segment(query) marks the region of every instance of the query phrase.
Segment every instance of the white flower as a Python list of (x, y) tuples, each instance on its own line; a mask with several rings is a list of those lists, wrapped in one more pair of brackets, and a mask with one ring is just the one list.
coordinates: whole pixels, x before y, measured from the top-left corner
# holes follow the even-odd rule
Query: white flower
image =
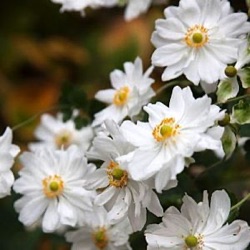
[(93, 129), (90, 126), (84, 127), (79, 130), (75, 129), (75, 124), (73, 120), (69, 120), (65, 122), (63, 122), (62, 114), (59, 113), (56, 118), (48, 114), (41, 115), (41, 123), (35, 131), (35, 135), (39, 142), (29, 144), (29, 149), (34, 150), (39, 149), (43, 147), (48, 147), (52, 149), (57, 149), (66, 148), (73, 144), (78, 146), (85, 152), (89, 147), (94, 135)]
[(178, 7), (169, 7), (165, 9), (165, 19), (156, 20), (156, 30), (152, 36), (152, 41), (156, 48), (152, 56), (152, 64), (157, 66), (166, 67), (161, 79), (165, 81), (175, 78), (183, 74), (196, 85), (201, 81), (211, 84), (217, 81), (221, 76), (226, 66), (236, 61), (239, 44), (243, 35), (244, 37), (250, 30), (250, 25), (247, 21), (248, 16), (244, 13), (232, 13), (229, 2), (225, 0), (181, 0)]
[(124, 65), (125, 73), (119, 70), (115, 70), (110, 74), (111, 84), (114, 89), (110, 89), (98, 91), (95, 97), (98, 100), (110, 104), (107, 108), (95, 114), (95, 119), (93, 122), (93, 126), (97, 126), (102, 124), (106, 119), (112, 119), (116, 122), (121, 122), (126, 116), (133, 117), (139, 113), (143, 105), (147, 104), (151, 97), (154, 96), (154, 92), (151, 86), (154, 81), (152, 78), (149, 78), (150, 72), (151, 74), (153, 68), (151, 67), (143, 74), (142, 60), (137, 57), (134, 63), (130, 62), (126, 62)]
[(61, 11), (81, 11), (81, 12), (84, 16), (84, 11), (86, 7), (97, 8), (101, 6), (102, 0), (52, 0), (52, 2), (62, 4)]
[[(211, 99), (205, 95), (203, 97), (195, 99), (189, 87), (182, 89), (179, 87), (175, 87), (170, 100), (169, 107), (159, 102), (145, 106), (144, 109), (149, 115), (149, 122), (138, 122), (136, 125), (130, 121), (126, 121), (121, 125), (121, 129), (128, 141), (132, 143), (136, 148), (131, 159), (127, 160), (129, 161), (128, 169), (135, 180), (144, 180), (158, 174), (160, 175), (158, 179), (161, 183), (155, 183), (160, 191), (168, 182), (167, 175), (173, 181), (177, 174), (181, 172), (186, 164), (185, 160), (193, 155), (194, 152), (202, 151), (206, 149), (216, 149), (222, 146), (220, 139), (224, 129), (220, 127), (214, 127), (215, 121), (224, 117), (224, 112), (220, 112), (220, 108), (215, 105), (211, 105)], [(120, 161), (126, 161), (126, 156), (124, 156)]]
[(209, 204), (207, 192), (205, 190), (203, 197), (203, 201), (197, 204), (192, 198), (187, 195), (183, 198), (183, 204), (180, 213), (174, 206), (167, 209), (163, 218), (163, 222), (159, 225), (150, 225), (146, 231), (146, 239), (148, 243), (148, 250), (175, 250), (179, 249), (196, 250), (216, 250), (241, 250), (246, 249), (250, 241), (250, 232), (249, 227), (245, 221), (237, 220), (230, 224), (226, 223), (230, 212), (230, 200), (226, 192), (223, 190), (221, 191), (216, 191), (212, 194), (210, 206)]
[(137, 17), (141, 14), (146, 12), (149, 8), (152, 2), (152, 0), (102, 0), (102, 2), (103, 6), (107, 6), (108, 7), (118, 5), (127, 5), (125, 11), (125, 20), (129, 21)]
[(82, 154), (79, 148), (72, 146), (65, 150), (57, 150), (53, 151), (48, 149), (44, 149), (35, 153), (25, 152), (20, 157), (21, 162), (24, 166), (19, 173), (20, 177), (14, 184), (14, 191), (23, 195), (14, 205), (16, 210), (20, 213), (19, 219), (25, 226), (30, 226), (42, 219), (42, 227), (44, 232), (51, 232), (56, 230), (65, 225), (75, 226), (85, 220), (84, 216), (92, 210), (92, 201), (96, 193), (88, 191), (83, 188), (84, 180), (82, 180), (96, 168), (87, 164), (87, 160)]
[(102, 160), (104, 162), (100, 168), (90, 175), (86, 184), (86, 188), (101, 190), (95, 199), (95, 204), (100, 206), (105, 205), (109, 213), (108, 212), (110, 218), (115, 221), (128, 215), (133, 231), (141, 230), (146, 222), (146, 208), (157, 216), (161, 216), (162, 212), (162, 208), (160, 204), (157, 196), (147, 184), (143, 182), (134, 181), (131, 177), (126, 164), (121, 165), (116, 160), (116, 158), (130, 152), (134, 147), (124, 138), (116, 124), (112, 120), (107, 120), (105, 123), (106, 127), (110, 134), (110, 137), (104, 134), (101, 134), (96, 137), (93, 142), (93, 150), (87, 155), (91, 158)]
[(71, 250), (81, 249), (90, 250), (103, 250), (101, 249), (110, 250), (132, 250), (128, 242), (129, 236), (131, 229), (128, 220), (126, 219), (118, 223), (113, 223), (109, 220), (107, 212), (103, 207), (99, 207), (94, 210), (92, 217), (92, 220), (87, 223), (79, 229), (75, 231), (69, 232), (66, 235), (66, 240), (73, 243)]
[(19, 147), (13, 144), (12, 143), (12, 131), (10, 128), (6, 128), (5, 132), (4, 133), (0, 138), (0, 198), (2, 198), (8, 195), (10, 195), (11, 190), (11, 186), (13, 185), (14, 180), (14, 176), (11, 170), (10, 170), (14, 163), (14, 159), (20, 151)]

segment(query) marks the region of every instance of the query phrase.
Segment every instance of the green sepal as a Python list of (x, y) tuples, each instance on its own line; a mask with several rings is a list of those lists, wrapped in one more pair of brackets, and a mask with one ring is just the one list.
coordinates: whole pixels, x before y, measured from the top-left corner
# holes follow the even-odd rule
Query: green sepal
[(225, 153), (226, 158), (229, 158), (235, 150), (237, 141), (235, 133), (232, 130), (230, 126), (226, 126), (222, 137), (221, 139), (222, 143), (223, 149)]
[(243, 89), (244, 88), (249, 88), (250, 86), (250, 67), (247, 67), (238, 71), (238, 75), (241, 81)]
[(232, 77), (234, 78), (227, 78), (221, 81), (220, 82), (218, 86), (217, 92), (216, 93), (217, 97), (217, 101), (220, 103), (223, 103), (227, 101), (227, 100), (236, 96), (239, 90), (238, 82), (236, 77)]
[(231, 121), (243, 125), (241, 124), (246, 124), (250, 123), (250, 98), (245, 98), (247, 99), (241, 100), (237, 103), (239, 104), (234, 105), (232, 110)]

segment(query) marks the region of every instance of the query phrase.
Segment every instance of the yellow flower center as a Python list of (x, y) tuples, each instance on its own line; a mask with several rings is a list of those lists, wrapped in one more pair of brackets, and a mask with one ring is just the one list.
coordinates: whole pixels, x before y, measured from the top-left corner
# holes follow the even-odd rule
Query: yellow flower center
[(120, 106), (124, 105), (127, 101), (129, 96), (130, 91), (129, 87), (125, 86), (126, 87), (123, 87), (116, 91), (115, 96), (114, 94), (113, 102), (116, 106)]
[(54, 198), (62, 194), (64, 187), (64, 183), (61, 177), (57, 175), (53, 175), (55, 176), (49, 176), (43, 179), (42, 181), (43, 187), (43, 191), (45, 195), (49, 198)]
[(175, 119), (173, 118), (166, 118), (162, 120), (160, 124), (155, 127), (152, 133), (155, 139), (159, 142), (163, 141), (167, 139), (176, 135), (177, 134), (180, 127), (179, 125), (175, 123)]
[(109, 184), (112, 186), (117, 187), (121, 187), (119, 188), (126, 186), (128, 182), (128, 173), (124, 170), (120, 168), (119, 164), (116, 163), (111, 161), (108, 167), (107, 168), (107, 172), (109, 180)]
[(72, 141), (73, 137), (71, 132), (67, 130), (63, 130), (59, 132), (55, 137), (55, 143), (59, 149), (62, 147), (66, 148), (65, 149), (69, 147), (72, 143)]
[(108, 244), (108, 240), (106, 232), (106, 229), (103, 227), (102, 227), (97, 230), (93, 232), (92, 237), (94, 243), (97, 248), (101, 250), (105, 248)]
[(185, 245), (186, 243), (187, 247), (192, 248), (197, 246), (198, 245), (198, 241), (197, 237), (194, 236), (194, 235), (190, 235), (186, 237), (185, 240)]
[(189, 47), (198, 48), (202, 47), (207, 43), (209, 39), (208, 34), (208, 29), (201, 25), (195, 25), (187, 30), (186, 34), (184, 39), (186, 43)]

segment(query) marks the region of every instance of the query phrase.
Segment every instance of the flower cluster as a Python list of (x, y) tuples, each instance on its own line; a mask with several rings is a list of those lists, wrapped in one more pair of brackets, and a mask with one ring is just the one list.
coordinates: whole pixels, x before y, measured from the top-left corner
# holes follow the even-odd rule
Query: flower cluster
[[(73, 243), (71, 249), (104, 250), (130, 250), (129, 235), (146, 227), (145, 235), (149, 250), (185, 249), (196, 250), (216, 249), (235, 250), (246, 249), (250, 241), (250, 229), (247, 223), (241, 220), (236, 220), (230, 224), (228, 220), (232, 208), (229, 196), (225, 190), (216, 191), (212, 194), (210, 205), (207, 190), (203, 194), (203, 202), (196, 203), (189, 195), (185, 194), (180, 211), (171, 205), (163, 214), (163, 205), (157, 194), (176, 187), (180, 182), (179, 175), (195, 161), (195, 153), (211, 150), (223, 157), (229, 157), (226, 143), (235, 148), (228, 134), (236, 137), (230, 126), (230, 121), (225, 122), (229, 110), (221, 109), (207, 93), (217, 91), (218, 102), (225, 102), (230, 98), (237, 96), (239, 89), (239, 79), (244, 89), (250, 87), (250, 70), (247, 66), (250, 62), (249, 41), (247, 37), (250, 27), (246, 13), (234, 13), (227, 0), (180, 0), (179, 6), (167, 7), (164, 12), (165, 18), (157, 20), (151, 41), (156, 48), (152, 56), (152, 65), (145, 72), (140, 56), (133, 62), (124, 62), (124, 71), (116, 69), (110, 73), (111, 89), (99, 90), (94, 97), (99, 101), (106, 103), (107, 107), (94, 114), (94, 118), (90, 125), (76, 129), (73, 117), (67, 121), (62, 120), (63, 114), (59, 113), (55, 117), (49, 114), (42, 115), (40, 124), (34, 132), (38, 141), (29, 144), (29, 152), (23, 152), (19, 158), (21, 165), (19, 176), (15, 182), (13, 174), (10, 170), (19, 151), (18, 147), (12, 144), (12, 132), (9, 127), (0, 138), (1, 157), (0, 174), (0, 198), (10, 193), (12, 184), (15, 192), (22, 196), (13, 204), (19, 215), (19, 220), (27, 227), (35, 225), (41, 227), (44, 232), (55, 232), (59, 230), (65, 233), (66, 240)], [(125, 19), (130, 20), (147, 10), (151, 6), (152, 0), (129, 0), (125, 1), (111, 0), (51, 0), (62, 5), (62, 10), (75, 10), (83, 12), (87, 7), (96, 8), (126, 5)], [(174, 86), (171, 94), (154, 103), (151, 98), (157, 96), (152, 86), (154, 79), (150, 77), (155, 66), (165, 67), (161, 80), (166, 81), (185, 76), (189, 86)], [(249, 118), (241, 114), (249, 114), (250, 104), (242, 103), (232, 109), (233, 117), (239, 124), (250, 123)], [(147, 212), (163, 218), (160, 224), (147, 225)], [(201, 85), (200, 91), (193, 93), (194, 85)]]

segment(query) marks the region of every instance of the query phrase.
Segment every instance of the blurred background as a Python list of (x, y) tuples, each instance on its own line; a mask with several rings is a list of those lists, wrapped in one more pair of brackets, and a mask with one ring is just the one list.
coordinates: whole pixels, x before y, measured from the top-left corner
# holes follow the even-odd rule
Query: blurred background
[[(119, 8), (92, 10), (88, 9), (85, 18), (81, 17), (79, 13), (70, 12), (60, 13), (60, 5), (55, 4), (48, 0), (25, 0), (19, 1), (0, 1), (0, 124), (1, 134), (7, 126), (14, 128), (14, 140), (23, 150), (27, 150), (27, 143), (34, 140), (33, 132), (39, 122), (39, 115), (48, 112), (54, 114), (60, 110), (69, 116), (72, 108), (81, 108), (88, 116), (89, 122), (95, 112), (104, 106), (92, 99), (96, 91), (110, 87), (109, 73), (116, 68), (123, 69), (124, 61), (134, 61), (137, 55), (143, 59), (145, 69), (150, 65), (150, 58), (154, 49), (150, 42), (155, 20), (163, 16), (162, 9), (169, 4), (178, 4), (178, 1), (163, 1), (164, 5), (153, 5), (149, 12), (133, 21), (126, 23), (123, 18), (123, 9)], [(226, 163), (207, 171), (203, 176), (196, 176), (207, 167), (212, 165), (218, 160), (209, 152), (196, 155), (196, 164), (180, 176), (180, 186), (176, 189), (167, 192), (160, 195), (163, 206), (167, 207), (172, 204), (179, 206), (184, 192), (200, 197), (203, 189), (211, 190), (225, 188), (236, 195), (233, 199), (240, 199), (246, 193), (250, 191), (250, 169), (249, 162), (240, 149)], [(17, 199), (17, 194), (0, 200), (0, 250), (65, 250), (70, 248), (61, 235), (44, 234), (38, 229), (26, 229), (18, 222), (17, 215), (13, 208), (13, 202)], [(136, 233), (131, 238), (132, 245), (134, 250), (147, 249), (142, 233)], [(250, 222), (249, 201), (242, 206), (239, 217)], [(231, 2), (235, 10), (247, 11), (245, 0), (235, 0)], [(153, 76), (156, 80), (154, 86), (155, 90), (164, 84), (160, 81), (161, 69), (154, 69)], [(250, 136), (249, 127), (245, 127), (242, 133)], [(20, 167), (18, 162), (14, 168), (15, 174)], [(157, 219), (149, 215), (150, 223)], [(79, 119), (80, 126), (87, 121)], [(164, 93), (159, 98), (164, 98)]]

